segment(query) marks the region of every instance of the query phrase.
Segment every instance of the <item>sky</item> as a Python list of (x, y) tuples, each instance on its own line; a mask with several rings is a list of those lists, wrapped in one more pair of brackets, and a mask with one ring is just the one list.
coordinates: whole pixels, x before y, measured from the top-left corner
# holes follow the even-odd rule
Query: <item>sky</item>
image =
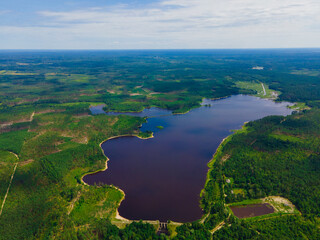
[(320, 0), (268, 0), (264, 1), (252, 0), (130, 0), (1, 0), (0, 9), (0, 49), (204, 49), (239, 48), (307, 48), (320, 47)]

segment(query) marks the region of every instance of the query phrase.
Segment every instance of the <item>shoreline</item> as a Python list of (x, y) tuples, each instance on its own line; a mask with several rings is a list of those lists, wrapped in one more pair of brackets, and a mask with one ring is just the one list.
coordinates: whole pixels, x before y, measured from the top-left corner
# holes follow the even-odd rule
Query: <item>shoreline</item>
[[(219, 153), (218, 152), (222, 146), (228, 139), (229, 138), (234, 135), (235, 132), (232, 133), (224, 138), (223, 138), (212, 157), (207, 164), (208, 170), (207, 169), (206, 179), (202, 189), (201, 190), (199, 195), (201, 200), (202, 197), (205, 193), (205, 188), (208, 183), (210, 180), (210, 173), (212, 169), (212, 166), (210, 165), (214, 164), (215, 160), (215, 156)], [(200, 217), (199, 222), (203, 222), (202, 223), (210, 216), (210, 211), (209, 213), (205, 213), (203, 209), (201, 208), (201, 204), (200, 206), (201, 211), (202, 209), (203, 214), (201, 218)], [(242, 127), (242, 128), (245, 126), (247, 122), (246, 121)], [(200, 201), (199, 204), (201, 201), (200, 199)]]
[[(161, 108), (157, 106), (153, 105), (146, 107), (142, 107), (144, 108), (140, 111), (131, 111), (121, 112), (117, 111), (105, 112), (103, 109), (104, 113), (104, 114), (113, 113), (121, 115), (121, 114), (125, 115), (129, 113), (141, 113), (146, 109), (156, 108), (164, 110), (170, 111), (172, 115), (177, 115), (186, 114), (190, 112), (192, 110), (204, 106), (203, 104), (203, 100), (206, 99), (210, 100), (211, 101), (216, 101), (225, 99), (230, 98), (230, 97), (239, 95), (256, 97), (262, 99), (266, 100), (270, 100), (274, 102), (277, 102), (277, 99), (279, 99), (279, 97), (273, 98), (275, 97), (269, 97), (259, 96), (252, 94), (243, 94), (239, 93), (241, 94), (234, 94), (221, 97), (211, 98), (206, 98), (204, 96), (201, 100), (201, 101), (198, 106), (191, 107), (190, 109), (185, 111), (186, 112), (174, 112), (174, 110), (170, 110), (165, 108)], [(287, 108), (289, 108), (296, 104), (293, 102), (291, 102), (282, 100), (278, 103), (287, 102), (293, 105), (292, 106), (288, 105)], [(97, 105), (90, 105), (89, 107), (89, 111), (91, 107), (103, 106), (102, 105), (106, 106), (106, 104), (99, 104)], [(146, 116), (144, 117), (148, 118), (151, 116)], [(94, 115), (98, 115), (96, 114), (91, 114)]]
[[(108, 169), (108, 161), (110, 160), (105, 154), (101, 146), (103, 143), (113, 139), (124, 137), (136, 137), (143, 140), (146, 140), (154, 137), (153, 135), (147, 138), (142, 138), (137, 135), (133, 134), (128, 134), (124, 135), (120, 135), (111, 137), (101, 142), (99, 145), (103, 154), (106, 158), (105, 167), (96, 171), (83, 174), (81, 178), (81, 181), (84, 185), (89, 186), (93, 186), (88, 184), (82, 179), (87, 175), (89, 175), (104, 171)], [(124, 222), (130, 223), (134, 221), (123, 217), (120, 215), (119, 210), (118, 210), (122, 202), (125, 198), (125, 193), (122, 189), (112, 185), (108, 185), (118, 190), (123, 194), (123, 196), (120, 201), (116, 211), (116, 215), (115, 215), (114, 219), (117, 220)], [(224, 138), (223, 138), (212, 157), (208, 163), (207, 162), (208, 168), (207, 175), (206, 179), (205, 186), (209, 180), (208, 176), (209, 176), (210, 172), (210, 168), (209, 164), (213, 161), (215, 156), (218, 152), (219, 149), (225, 141), (229, 138), (234, 135), (235, 132), (234, 132), (229, 135)], [(240, 130), (245, 126), (247, 122), (244, 122), (244, 123), (241, 128), (236, 130)], [(205, 218), (206, 215), (204, 215), (198, 220), (200, 221)], [(204, 188), (204, 186), (200, 193), (200, 197), (204, 189)], [(141, 220), (144, 222), (148, 222), (151, 220)], [(183, 224), (184, 223), (176, 222), (179, 224)]]
[[(101, 169), (99, 169), (93, 172), (89, 172), (82, 175), (81, 179), (81, 183), (87, 186), (92, 186), (85, 182), (83, 179), (85, 176), (94, 174), (99, 172), (106, 171), (108, 168), (108, 161), (110, 160), (105, 154), (103, 150), (102, 145), (103, 143), (113, 139), (124, 137), (136, 137), (142, 140), (146, 140), (154, 137), (153, 132), (152, 135), (150, 137), (144, 138), (141, 137), (135, 134), (130, 134), (120, 135), (114, 136), (102, 141), (99, 145), (102, 152), (106, 159), (105, 163), (105, 167)], [(132, 220), (127, 219), (123, 217), (120, 215), (118, 210), (121, 204), (121, 203), (125, 198), (125, 192), (121, 189), (115, 186), (111, 185), (108, 185), (118, 190), (123, 194), (123, 196), (119, 203), (118, 207), (117, 207), (115, 219), (123, 221), (131, 222)]]
[[(248, 122), (246, 120), (241, 127), (242, 128), (236, 129), (232, 129), (230, 130), (231, 134), (222, 139), (219, 145), (209, 161), (207, 162), (208, 170), (206, 176), (206, 180), (204, 185), (200, 192), (200, 199), (202, 195), (203, 194), (204, 194), (205, 187), (208, 182), (210, 179), (209, 174), (210, 176), (211, 166), (215, 160), (216, 155), (218, 154), (220, 149), (226, 141), (230, 139), (236, 133), (240, 130), (244, 129), (244, 128)], [(103, 150), (101, 145), (109, 140), (122, 137), (136, 137), (143, 140), (146, 140), (154, 137), (153, 132), (150, 137), (144, 138), (141, 137), (136, 134), (129, 134), (114, 136), (107, 139), (101, 142), (99, 145), (103, 153), (103, 154), (106, 158), (105, 167), (96, 171), (87, 173), (82, 176), (81, 178), (81, 182), (86, 185), (89, 186), (93, 186), (84, 182), (83, 178), (87, 175), (95, 174), (96, 173), (107, 170), (108, 168), (108, 163), (109, 159), (105, 154)], [(121, 203), (125, 198), (125, 192), (121, 189), (117, 187), (113, 186), (111, 186), (123, 193), (123, 198), (120, 200), (119, 205), (116, 211), (116, 215), (114, 219), (122, 221), (131, 222), (135, 220), (130, 220), (125, 218), (120, 215), (118, 210), (121, 204)], [(231, 95), (229, 96), (225, 96), (225, 97), (209, 99), (209, 100), (213, 101), (225, 99), (226, 99), (231, 97), (235, 95)], [(264, 98), (252, 95), (248, 95), (262, 99), (269, 100), (276, 102), (275, 99), (268, 98)], [(183, 113), (172, 113), (172, 115), (186, 114), (192, 110), (193, 108), (190, 109)], [(205, 214), (198, 220), (201, 221), (206, 218), (207, 214)], [(200, 103), (200, 106), (196, 107), (195, 108), (196, 108), (205, 106)], [(239, 95), (245, 95), (247, 94), (236, 94)], [(141, 220), (144, 221), (149, 221), (147, 220)], [(289, 108), (288, 105), (287, 108)]]
[[(214, 164), (216, 155), (219, 153), (220, 148), (222, 148), (223, 144), (227, 142), (226, 141), (230, 140), (236, 133), (244, 128), (248, 122), (249, 121), (244, 122), (240, 129), (229, 130), (232, 131), (231, 134), (230, 134), (224, 138), (223, 138), (209, 162), (207, 164), (208, 169), (206, 177), (206, 180), (204, 186), (201, 191), (200, 194), (200, 198), (204, 193), (206, 184), (210, 181), (210, 177), (211, 165)], [(208, 215), (203, 215), (203, 216), (200, 220), (204, 219), (202, 218)]]

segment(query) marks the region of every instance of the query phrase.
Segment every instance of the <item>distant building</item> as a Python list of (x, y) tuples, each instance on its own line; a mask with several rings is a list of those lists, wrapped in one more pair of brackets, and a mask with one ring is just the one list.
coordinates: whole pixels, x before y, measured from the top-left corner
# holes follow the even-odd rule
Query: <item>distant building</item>
[(254, 66), (256, 67), (252, 67), (252, 69), (257, 70), (263, 70), (265, 68), (260, 66)]

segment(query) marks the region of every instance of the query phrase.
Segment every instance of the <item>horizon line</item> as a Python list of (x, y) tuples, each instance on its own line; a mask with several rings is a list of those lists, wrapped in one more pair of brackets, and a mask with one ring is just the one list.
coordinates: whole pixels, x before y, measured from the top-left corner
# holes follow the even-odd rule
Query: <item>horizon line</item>
[(271, 47), (269, 48), (148, 48), (144, 49), (140, 48), (131, 48), (125, 49), (127, 48), (120, 49), (122, 48), (116, 49), (93, 49), (95, 48), (89, 49), (67, 49), (62, 48), (50, 49), (42, 48), (44, 49), (30, 49), (26, 48), (6, 49), (0, 49), (0, 51), (149, 51), (156, 51), (167, 50), (165, 51), (176, 50), (305, 50), (316, 50), (320, 49), (320, 47), (287, 47), (289, 48), (281, 47)]

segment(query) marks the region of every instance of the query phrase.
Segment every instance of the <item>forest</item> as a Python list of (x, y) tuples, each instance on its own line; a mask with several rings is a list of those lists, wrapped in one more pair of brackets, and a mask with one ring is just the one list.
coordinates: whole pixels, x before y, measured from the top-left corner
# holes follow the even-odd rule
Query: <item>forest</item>
[[(110, 51), (55, 51), (51, 52), (31, 51), (0, 51), (0, 205), (4, 206), (0, 215), (0, 239), (311, 239), (320, 239), (320, 80), (320, 53), (312, 49), (288, 50), (216, 50)], [(175, 113), (185, 113), (193, 108), (200, 107), (203, 98), (218, 99), (237, 94), (248, 94), (262, 97), (260, 86), (262, 82), (266, 88), (268, 98), (295, 103), (293, 114), (287, 117), (271, 116), (247, 124), (240, 130), (236, 131), (223, 142), (208, 165), (209, 169), (205, 186), (201, 193), (200, 205), (203, 210), (203, 218), (191, 223), (177, 224), (168, 222), (168, 234), (156, 235), (158, 225), (141, 221), (124, 224), (114, 219), (124, 193), (111, 186), (87, 186), (82, 181), (82, 175), (104, 168), (106, 159), (99, 144), (109, 138), (120, 135), (134, 135), (144, 138), (152, 136), (152, 132), (141, 132), (139, 128), (146, 118), (126, 116), (91, 115), (89, 106), (105, 104), (104, 111), (127, 112), (137, 112), (149, 107), (157, 107), (171, 110)], [(280, 213), (264, 218), (239, 219), (232, 214), (228, 204), (265, 198), (269, 196), (280, 196), (291, 201), (297, 211), (293, 213)]]

